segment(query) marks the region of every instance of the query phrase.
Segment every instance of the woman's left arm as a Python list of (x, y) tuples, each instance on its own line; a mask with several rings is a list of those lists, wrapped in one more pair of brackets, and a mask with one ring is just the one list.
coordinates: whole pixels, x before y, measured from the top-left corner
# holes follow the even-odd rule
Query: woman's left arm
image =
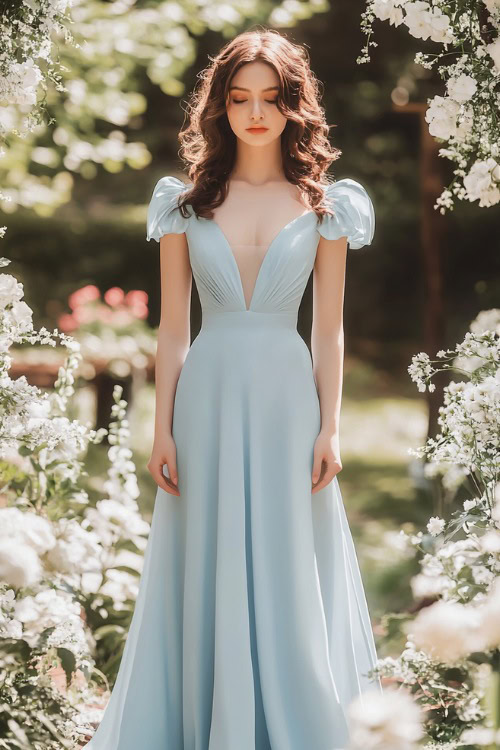
[(321, 417), (321, 428), (314, 445), (314, 460), (312, 474), (312, 490), (313, 494), (327, 485), (342, 468), (340, 456), (339, 428), (343, 374), (344, 346), (343, 313), (347, 249), (347, 236), (332, 241), (320, 236), (313, 273), (313, 320), (311, 338), (311, 347), (313, 363), (313, 372), (319, 397)]

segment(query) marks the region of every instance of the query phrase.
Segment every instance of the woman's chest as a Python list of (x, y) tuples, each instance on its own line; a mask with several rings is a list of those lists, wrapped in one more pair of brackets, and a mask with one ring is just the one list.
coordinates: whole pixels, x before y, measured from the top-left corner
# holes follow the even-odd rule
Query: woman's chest
[(231, 188), (228, 193), (223, 203), (214, 210), (213, 220), (221, 230), (231, 248), (235, 251), (239, 248), (250, 250), (255, 247), (255, 255), (257, 259), (262, 256), (275, 238), (284, 227), (300, 216), (311, 211), (298, 197), (298, 193), (291, 194), (290, 190), (277, 192), (263, 189), (239, 189)]

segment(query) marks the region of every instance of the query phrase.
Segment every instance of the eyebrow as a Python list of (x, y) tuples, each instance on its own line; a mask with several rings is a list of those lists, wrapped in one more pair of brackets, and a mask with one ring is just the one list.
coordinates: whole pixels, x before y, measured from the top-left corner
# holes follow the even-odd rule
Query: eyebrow
[[(231, 86), (229, 90), (230, 91), (234, 89), (237, 89), (243, 91), (250, 91), (250, 89), (237, 86)], [(272, 86), (261, 90), (264, 91), (279, 90), (279, 86), (275, 85), (277, 86)]]

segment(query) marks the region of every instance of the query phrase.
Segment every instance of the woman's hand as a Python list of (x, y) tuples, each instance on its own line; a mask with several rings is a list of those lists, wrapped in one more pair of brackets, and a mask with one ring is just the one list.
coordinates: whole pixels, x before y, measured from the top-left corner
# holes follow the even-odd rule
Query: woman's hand
[[(176, 446), (172, 435), (166, 435), (161, 437), (155, 437), (151, 456), (149, 461), (147, 467), (157, 485), (162, 489), (167, 492), (174, 495), (181, 496), (177, 485), (178, 481), (176, 458)], [(165, 477), (163, 473), (163, 466), (167, 464), (169, 477)]]
[(338, 472), (342, 471), (342, 465), (340, 457), (339, 437), (337, 433), (327, 435), (320, 432), (316, 439), (314, 447), (314, 457), (312, 475), (312, 494), (313, 494), (328, 485)]

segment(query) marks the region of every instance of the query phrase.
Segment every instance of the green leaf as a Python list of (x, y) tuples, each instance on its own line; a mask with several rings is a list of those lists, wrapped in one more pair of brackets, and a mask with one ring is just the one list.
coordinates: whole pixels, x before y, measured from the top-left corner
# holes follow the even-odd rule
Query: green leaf
[(94, 636), (97, 641), (111, 634), (117, 634), (121, 635), (125, 632), (125, 628), (117, 624), (109, 625), (102, 626), (98, 628), (94, 632)]
[(122, 565), (111, 568), (114, 570), (122, 571), (128, 573), (133, 576), (138, 577), (141, 575), (140, 572), (131, 567), (125, 565)]
[(72, 677), (76, 667), (76, 659), (74, 653), (68, 649), (61, 647), (57, 647), (57, 653), (61, 660), (61, 664), (65, 672), (66, 676), (67, 684), (71, 682)]
[(33, 449), (25, 445), (20, 445), (18, 448), (18, 452), (20, 455), (25, 457), (33, 454)]

